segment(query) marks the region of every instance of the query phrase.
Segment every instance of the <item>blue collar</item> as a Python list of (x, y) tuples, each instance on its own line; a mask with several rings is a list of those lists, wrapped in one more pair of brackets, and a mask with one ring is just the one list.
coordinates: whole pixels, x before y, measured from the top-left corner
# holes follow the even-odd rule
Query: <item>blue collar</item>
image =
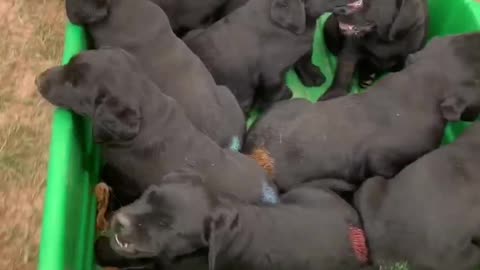
[(262, 201), (263, 203), (272, 204), (278, 204), (280, 201), (278, 193), (278, 191), (273, 187), (266, 182), (263, 182), (262, 185)]

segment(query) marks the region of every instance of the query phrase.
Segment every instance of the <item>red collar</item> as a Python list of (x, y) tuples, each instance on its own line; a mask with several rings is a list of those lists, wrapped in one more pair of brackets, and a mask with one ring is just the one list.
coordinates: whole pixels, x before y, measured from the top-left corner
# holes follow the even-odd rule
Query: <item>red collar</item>
[(349, 237), (356, 257), (361, 264), (365, 265), (369, 263), (369, 251), (367, 246), (366, 237), (364, 230), (360, 228), (350, 225), (349, 232)]

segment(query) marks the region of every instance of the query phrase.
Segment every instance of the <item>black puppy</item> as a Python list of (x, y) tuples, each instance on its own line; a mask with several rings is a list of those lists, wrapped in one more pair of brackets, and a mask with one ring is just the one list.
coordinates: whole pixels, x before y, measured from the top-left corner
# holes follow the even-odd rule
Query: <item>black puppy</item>
[[(82, 0), (80, 4), (72, 5), (69, 14), (75, 14), (84, 20), (78, 23), (85, 24), (88, 31), (92, 36), (95, 47), (109, 46), (123, 48), (136, 57), (147, 74), (165, 94), (175, 99), (184, 109), (187, 115), (195, 126), (210, 137), (222, 147), (240, 146), (245, 128), (245, 121), (243, 113), (231, 92), (223, 86), (218, 86), (205, 66), (171, 30), (167, 17), (160, 7), (147, 0), (126, 0), (102, 1), (87, 13), (89, 2)], [(109, 11), (103, 16), (92, 16), (103, 9)]]
[(273, 106), (249, 133), (245, 147), (245, 153), (251, 153), (272, 174), (277, 185), (283, 190), (287, 190), (296, 184), (306, 181), (331, 177), (345, 179), (353, 183), (359, 183), (371, 176), (392, 177), (405, 166), (424, 154), (434, 149), (440, 144), (447, 121), (474, 120), (480, 111), (480, 51), (476, 49), (480, 46), (480, 33), (476, 33), (435, 39), (423, 50), (411, 57), (412, 62), (403, 71), (390, 74), (365, 93), (312, 104), (305, 100), (284, 101)]
[[(328, 19), (325, 28), (325, 38), (327, 47), (338, 56), (338, 66), (332, 86), (322, 100), (340, 96), (346, 95), (350, 89), (354, 73), (358, 71), (360, 79), (360, 85), (364, 87), (369, 86), (377, 76), (385, 72), (399, 71), (403, 68), (408, 55), (422, 49), (426, 42), (428, 30), (428, 9), (426, 0), (357, 0), (350, 9), (336, 9), (333, 16)], [(313, 67), (309, 59), (299, 65), (307, 67), (298, 70), (303, 81), (309, 86), (323, 78), (318, 69)]]
[[(201, 1), (195, 0), (150, 0), (154, 3), (160, 6), (165, 12), (168, 17), (173, 30), (177, 35), (181, 36), (188, 31), (207, 26), (214, 21), (216, 16), (221, 16), (222, 13), (227, 12), (238, 5), (238, 0), (205, 0)], [(109, 13), (108, 9), (105, 5), (106, 0), (66, 0), (67, 14), (71, 22), (82, 25), (86, 22), (94, 22), (105, 17)]]
[(189, 255), (177, 258), (174, 261), (166, 263), (156, 258), (143, 258), (133, 259), (124, 257), (119, 254), (111, 247), (109, 237), (101, 236), (95, 241), (95, 253), (97, 264), (103, 267), (117, 267), (121, 269), (156, 270), (208, 270), (208, 250), (204, 249)]
[(134, 203), (120, 209), (113, 217), (111, 227), (113, 234), (110, 238), (112, 248), (118, 253), (130, 258), (155, 257), (163, 261), (169, 261), (204, 248), (209, 247), (209, 269), (262, 269), (327, 269), (360, 269), (365, 262), (366, 255), (366, 245), (362, 230), (358, 228), (359, 218), (355, 210), (338, 195), (328, 188), (332, 183), (337, 192), (350, 192), (353, 187), (341, 181), (315, 182), (297, 188), (282, 196), (280, 205), (271, 206), (246, 204), (232, 198), (212, 193), (204, 187), (199, 179), (187, 179), (180, 177), (174, 177), (156, 186), (152, 186)]
[(219, 20), (231, 13), (237, 9), (241, 7), (249, 1), (250, 0), (230, 0), (222, 7), (221, 12), (218, 16), (217, 14), (217, 20)]
[[(165, 174), (177, 169), (186, 168), (182, 173), (189, 175), (189, 168), (204, 175), (209, 188), (218, 191), (227, 192), (247, 201), (269, 200), (275, 195), (275, 191), (269, 184), (265, 173), (252, 159), (241, 154), (220, 147), (208, 137), (194, 127), (185, 115), (183, 110), (175, 100), (162, 93), (154, 83), (144, 74), (140, 66), (132, 56), (122, 49), (103, 49), (81, 53), (72, 59), (68, 65), (52, 68), (40, 75), (37, 82), (40, 93), (49, 101), (55, 105), (70, 109), (93, 120), (93, 130), (96, 141), (102, 144), (104, 159), (109, 165), (133, 180), (121, 186), (131, 198), (131, 190), (144, 191), (149, 185), (160, 182)], [(115, 189), (113, 193), (117, 194), (123, 190)]]
[(180, 37), (184, 36), (188, 31), (199, 28), (207, 27), (216, 20), (214, 16), (221, 16), (221, 14), (217, 14), (222, 8), (230, 2), (230, 0), (205, 0), (201, 1), (195, 0), (151, 0), (162, 8), (168, 17), (173, 31)]
[(244, 112), (249, 111), (254, 103), (261, 107), (267, 106), (274, 101), (290, 98), (291, 94), (284, 82), (284, 74), (301, 56), (308, 52), (311, 47), (317, 18), (324, 13), (336, 7), (342, 7), (352, 0), (255, 0), (247, 3), (226, 17), (200, 33), (188, 35), (184, 39), (186, 43), (203, 61), (212, 74), (217, 83), (228, 86), (239, 102)]
[(465, 270), (476, 270), (480, 264), (480, 200), (478, 192), (480, 188), (480, 123), (476, 123), (454, 143), (443, 147), (426, 155), (400, 172), (397, 176), (389, 180), (379, 177), (367, 180), (355, 196), (355, 204), (360, 212), (367, 234), (373, 261), (378, 264), (387, 265), (402, 262), (409, 265), (411, 270), (448, 270), (452, 269)]

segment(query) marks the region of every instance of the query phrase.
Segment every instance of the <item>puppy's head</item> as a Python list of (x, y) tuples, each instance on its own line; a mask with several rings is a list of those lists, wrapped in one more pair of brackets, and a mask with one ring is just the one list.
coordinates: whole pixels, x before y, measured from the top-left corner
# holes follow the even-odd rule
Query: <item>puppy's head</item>
[(445, 89), (443, 95), (443, 101), (440, 109), (445, 119), (449, 121), (473, 121), (480, 115), (480, 50), (480, 33), (472, 33), (439, 38), (435, 38), (421, 51), (408, 58), (408, 66), (412, 68), (419, 68), (425, 70), (440, 82), (431, 81), (434, 84), (440, 84)]
[(338, 24), (339, 29), (343, 35), (347, 36), (362, 37), (375, 30), (376, 26), (375, 22), (368, 20), (366, 16), (366, 12), (368, 9), (368, 5), (365, 0), (356, 0), (346, 5), (333, 8), (333, 13), (336, 17)]
[(66, 0), (66, 11), (68, 19), (73, 23), (78, 25), (82, 25), (91, 24), (100, 21), (108, 16), (109, 10), (109, 5), (111, 0)]
[(94, 125), (94, 134), (97, 142), (115, 142), (132, 140), (139, 132), (140, 126), (140, 98), (141, 94), (138, 89), (143, 81), (132, 69), (135, 63), (133, 58), (124, 51), (119, 49), (102, 49), (82, 53), (75, 57), (65, 66), (60, 66), (49, 69), (38, 76), (36, 82), (38, 89), (42, 96), (54, 105), (72, 110), (78, 114), (92, 118)]
[(190, 254), (206, 246), (204, 238), (204, 224), (215, 203), (215, 198), (204, 186), (202, 176), (190, 170), (179, 170), (166, 175), (159, 186), (152, 186), (144, 192), (138, 200), (131, 204), (118, 210), (112, 218), (111, 227), (112, 235), (110, 241), (111, 246), (117, 253), (129, 258), (139, 258), (158, 257), (163, 260), (170, 261), (179, 257)]
[(316, 19), (327, 12), (333, 11), (334, 9), (346, 6), (359, 0), (330, 0), (326, 1), (320, 0), (272, 0), (271, 5), (270, 16), (273, 22), (274, 22), (281, 27), (287, 29), (296, 34), (301, 34), (305, 32), (307, 25), (307, 18), (311, 18)]

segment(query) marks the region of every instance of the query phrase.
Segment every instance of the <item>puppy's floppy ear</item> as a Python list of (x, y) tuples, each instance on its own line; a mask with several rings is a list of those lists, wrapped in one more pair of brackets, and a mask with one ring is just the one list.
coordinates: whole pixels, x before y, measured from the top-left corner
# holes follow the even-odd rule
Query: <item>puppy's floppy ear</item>
[(462, 115), (465, 111), (466, 110), (468, 105), (465, 99), (461, 97), (457, 97), (453, 96), (451, 97), (447, 97), (441, 104), (441, 112), (444, 118), (448, 121), (460, 121), (462, 117)]
[(388, 180), (382, 177), (378, 176), (366, 180), (359, 190), (355, 193), (354, 198), (354, 205), (356, 209), (363, 214), (364, 218), (366, 219), (373, 216), (377, 212), (379, 208), (382, 204), (385, 194), (388, 182)]
[(95, 101), (95, 112), (93, 118), (93, 125), (94, 137), (97, 142), (100, 143), (116, 141), (124, 141), (132, 139), (139, 133), (140, 127), (140, 112), (139, 108), (136, 108), (123, 102), (117, 98), (108, 94), (107, 91), (100, 89), (99, 94)]
[(297, 34), (301, 34), (305, 32), (306, 28), (306, 13), (304, 0), (272, 0), (270, 12), (271, 18), (275, 23), (288, 30), (292, 32)]
[(421, 7), (416, 5), (415, 1), (403, 0), (396, 0), (397, 13), (393, 21), (388, 34), (389, 41), (393, 41), (401, 37), (407, 33), (417, 22), (419, 20), (418, 16), (422, 16), (421, 11), (420, 12)]
[(162, 182), (162, 183), (169, 182), (174, 182), (183, 181), (197, 183), (204, 183), (205, 181), (204, 176), (197, 171), (191, 168), (185, 167), (183, 167), (183, 168), (175, 170), (169, 173), (163, 177)]
[(206, 244), (207, 242), (209, 247), (208, 262), (209, 266), (209, 270), (215, 270), (216, 257), (218, 254), (221, 245), (227, 235), (233, 233), (239, 229), (240, 224), (239, 218), (239, 214), (237, 210), (232, 208), (225, 208), (221, 207), (214, 210), (212, 214), (207, 217), (204, 222), (204, 230), (203, 239)]

